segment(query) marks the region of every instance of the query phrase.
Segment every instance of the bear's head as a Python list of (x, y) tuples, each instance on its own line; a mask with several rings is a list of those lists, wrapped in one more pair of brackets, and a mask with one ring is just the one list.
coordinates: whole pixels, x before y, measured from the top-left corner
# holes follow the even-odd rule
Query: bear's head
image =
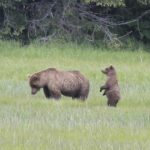
[(33, 95), (37, 93), (40, 89), (41, 87), (39, 81), (40, 83), (40, 76), (36, 75), (38, 74), (32, 74), (34, 75), (27, 77), (29, 78), (29, 82), (31, 89), (31, 94), (33, 94)]
[(108, 76), (116, 75), (116, 71), (114, 67), (112, 65), (108, 67), (103, 70), (102, 69), (102, 73), (106, 74)]

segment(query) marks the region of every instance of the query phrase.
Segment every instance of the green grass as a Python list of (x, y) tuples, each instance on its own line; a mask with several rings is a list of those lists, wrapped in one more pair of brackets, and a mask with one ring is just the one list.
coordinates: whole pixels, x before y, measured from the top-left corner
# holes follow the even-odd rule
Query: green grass
[[(71, 43), (55, 42), (43, 45), (37, 42), (26, 47), (20, 47), (18, 43), (0, 41), (0, 118), (0, 150), (149, 150), (150, 148), (150, 71), (149, 67), (150, 63), (150, 54), (141, 47), (135, 51), (125, 50), (117, 50), (106, 51), (105, 48), (94, 48), (88, 45), (82, 45), (78, 46)], [(60, 101), (48, 100), (44, 97), (42, 90), (36, 95), (32, 97), (28, 81), (28, 75), (49, 67), (55, 67), (62, 70), (69, 70), (76, 69), (81, 71), (85, 76), (89, 78), (91, 86), (89, 97), (86, 102), (83, 102), (65, 97), (63, 97)], [(102, 97), (99, 91), (99, 86), (103, 84), (106, 78), (100, 71), (101, 69), (106, 67), (111, 64), (117, 68), (118, 73), (118, 77), (121, 89), (122, 98), (117, 108), (111, 108), (106, 106), (106, 97)]]

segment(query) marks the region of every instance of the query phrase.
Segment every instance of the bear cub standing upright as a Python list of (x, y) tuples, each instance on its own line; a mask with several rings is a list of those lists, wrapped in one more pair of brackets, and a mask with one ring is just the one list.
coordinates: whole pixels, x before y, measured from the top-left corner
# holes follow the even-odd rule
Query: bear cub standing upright
[(54, 68), (49, 68), (47, 69), (37, 73), (35, 73), (31, 76), (29, 78), (29, 83), (31, 88), (31, 92), (32, 94), (36, 94), (42, 87), (46, 98), (50, 98), (59, 99), (61, 98), (61, 95), (69, 96), (73, 98), (71, 99), (79, 99), (84, 100), (88, 97), (89, 89), (89, 81), (78, 71), (61, 71)]
[(109, 66), (111, 67), (105, 68), (105, 70), (102, 70), (102, 73), (106, 74), (107, 78), (108, 77), (106, 82), (105, 85), (101, 86), (100, 89), (100, 93), (103, 89), (104, 91), (103, 95), (106, 95), (108, 100), (107, 103), (108, 106), (112, 106), (116, 107), (117, 104), (120, 99), (120, 91), (118, 83), (116, 71), (114, 67), (113, 66)]

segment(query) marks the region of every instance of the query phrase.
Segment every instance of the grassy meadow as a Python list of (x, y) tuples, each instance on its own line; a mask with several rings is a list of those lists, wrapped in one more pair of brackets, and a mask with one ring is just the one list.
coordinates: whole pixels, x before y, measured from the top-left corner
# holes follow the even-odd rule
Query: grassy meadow
[[(150, 53), (146, 52), (142, 47), (132, 51), (130, 49), (122, 50), (113, 50), (109, 51), (104, 48), (94, 48), (88, 45), (82, 45), (78, 46), (75, 44), (62, 42), (59, 44), (55, 42), (48, 44), (34, 43), (28, 46), (22, 47), (17, 43), (0, 41), (0, 118), (0, 150), (149, 150), (150, 148), (150, 71), (149, 67), (150, 63)], [(62, 70), (80, 70), (90, 81), (90, 92), (87, 101), (83, 102), (66, 97), (63, 97), (60, 101), (48, 100), (45, 98), (42, 90), (34, 96), (31, 95), (31, 91), (28, 82), (28, 75), (47, 68), (49, 67), (55, 67)], [(101, 96), (99, 92), (99, 86), (105, 82), (106, 77), (99, 71), (111, 64), (117, 68), (122, 97), (117, 108), (111, 108), (106, 106), (106, 97)]]

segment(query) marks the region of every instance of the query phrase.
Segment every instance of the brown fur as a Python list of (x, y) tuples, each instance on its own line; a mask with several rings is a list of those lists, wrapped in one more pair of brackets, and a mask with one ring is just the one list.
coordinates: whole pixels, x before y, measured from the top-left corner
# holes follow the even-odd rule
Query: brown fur
[(114, 67), (112, 66), (109, 67), (104, 70), (102, 70), (102, 73), (106, 74), (108, 78), (105, 84), (106, 85), (101, 86), (100, 89), (100, 93), (103, 89), (104, 91), (103, 95), (106, 95), (108, 100), (107, 105), (109, 106), (113, 106), (115, 107), (120, 99), (120, 91), (118, 83), (116, 71)]
[(30, 77), (29, 82), (29, 83), (31, 87), (31, 92), (32, 94), (36, 94), (40, 89), (41, 88), (43, 88), (44, 93), (46, 97), (47, 98), (61, 99), (61, 95), (69, 96), (73, 99), (75, 98), (84, 100), (88, 97), (89, 89), (89, 81), (78, 71), (60, 71), (54, 68), (50, 68), (34, 74)]

